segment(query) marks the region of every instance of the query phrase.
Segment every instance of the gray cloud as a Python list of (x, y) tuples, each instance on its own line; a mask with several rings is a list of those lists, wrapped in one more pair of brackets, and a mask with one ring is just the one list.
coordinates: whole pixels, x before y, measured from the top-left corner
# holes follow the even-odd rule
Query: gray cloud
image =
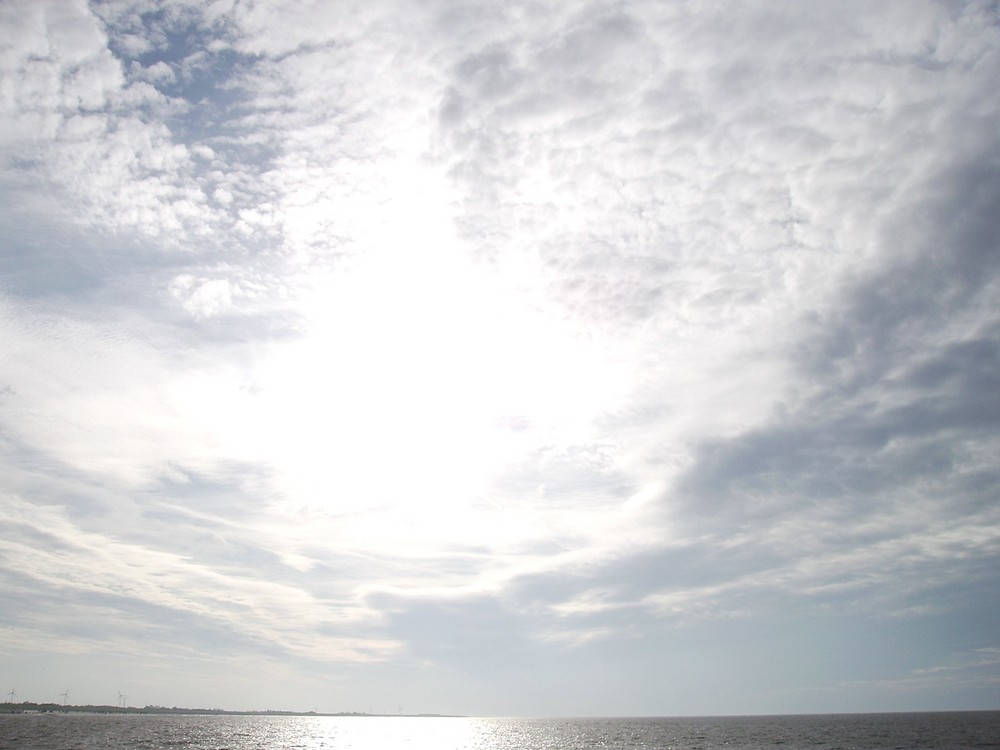
[(26, 675), (49, 663), (81, 675), (94, 670), (85, 653), (125, 653), (107, 667), (117, 679), (138, 662), (150, 665), (143, 691), (203, 697), (239, 681), (239, 699), (264, 708), (271, 696), (252, 686), (251, 673), (272, 675), (289, 698), (311, 709), (316, 694), (383, 702), (386, 684), (434, 701), (427, 711), (653, 713), (980, 706), (996, 697), (990, 610), (996, 605), (998, 359), (996, 79), (1000, 43), (991, 3), (572, 3), (568, 4), (148, 2), (11, 2), (1, 7), (0, 200), (0, 420), (4, 574), (0, 653)]
[(990, 457), (995, 449), (998, 416), (996, 367), (1000, 353), (996, 315), (983, 315), (998, 279), (994, 225), (998, 200), (993, 153), (987, 151), (973, 165), (963, 162), (936, 175), (925, 195), (894, 220), (883, 241), (894, 245), (888, 265), (848, 290), (829, 320), (806, 328), (798, 362), (810, 384), (809, 397), (787, 405), (770, 426), (704, 445), (668, 501), (681, 523), (724, 543), (728, 538), (757, 550), (764, 561), (791, 543), (793, 561), (804, 555), (821, 559), (827, 549), (854, 549), (861, 568), (843, 562), (840, 572), (846, 585), (877, 586), (890, 574), (901, 606), (940, 597), (940, 586), (971, 576), (979, 582), (966, 593), (977, 598), (996, 583), (988, 570), (997, 553), (993, 491), (999, 479)]

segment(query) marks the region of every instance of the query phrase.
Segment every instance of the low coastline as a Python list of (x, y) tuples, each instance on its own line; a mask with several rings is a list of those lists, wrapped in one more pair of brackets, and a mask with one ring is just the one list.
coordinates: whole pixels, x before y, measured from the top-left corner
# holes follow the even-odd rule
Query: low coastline
[(148, 705), (143, 707), (100, 705), (67, 705), (52, 703), (21, 702), (0, 704), (0, 715), (9, 714), (127, 714), (143, 715), (246, 716), (291, 716), (314, 717), (371, 717), (450, 718), (455, 716), (442, 714), (384, 714), (360, 712), (332, 712), (277, 710), (238, 710), (198, 708), (169, 707)]

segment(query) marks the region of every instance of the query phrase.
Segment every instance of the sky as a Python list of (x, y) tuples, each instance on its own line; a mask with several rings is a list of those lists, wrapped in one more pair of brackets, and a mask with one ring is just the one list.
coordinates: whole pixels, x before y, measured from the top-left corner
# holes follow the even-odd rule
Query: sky
[(1000, 708), (1000, 7), (977, 1), (595, 0), (268, 0), (4, 0), (0, 11), (0, 692), (23, 701), (145, 705), (483, 715), (681, 715)]

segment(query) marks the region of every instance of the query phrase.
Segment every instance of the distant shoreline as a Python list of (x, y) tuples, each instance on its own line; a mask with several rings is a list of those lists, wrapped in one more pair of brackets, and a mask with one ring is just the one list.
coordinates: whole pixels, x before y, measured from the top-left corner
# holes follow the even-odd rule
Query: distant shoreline
[(360, 712), (332, 712), (276, 710), (236, 710), (155, 706), (135, 707), (128, 707), (105, 705), (66, 705), (51, 703), (22, 702), (0, 704), (0, 714), (87, 714), (184, 715), (207, 716), (212, 715), (245, 716), (339, 717), (372, 717), (429, 718), (456, 718), (456, 715), (436, 714), (384, 714)]
[[(54, 714), (151, 716), (158, 715), (199, 716), (249, 716), (363, 718), (504, 718), (500, 717), (472, 717), (460, 714), (421, 713), (417, 714), (387, 713), (299, 711), (283, 710), (239, 710), (150, 706), (143, 707), (102, 705), (65, 705), (53, 703), (0, 703), (0, 715), (45, 715)], [(620, 715), (591, 716), (507, 717), (529, 720), (637, 720), (660, 719), (682, 720), (693, 719), (742, 719), (820, 717), (853, 717), (864, 716), (956, 714), (1000, 714), (1000, 708), (977, 708), (973, 709), (936, 709), (885, 711), (771, 714), (667, 715), (655, 716)]]

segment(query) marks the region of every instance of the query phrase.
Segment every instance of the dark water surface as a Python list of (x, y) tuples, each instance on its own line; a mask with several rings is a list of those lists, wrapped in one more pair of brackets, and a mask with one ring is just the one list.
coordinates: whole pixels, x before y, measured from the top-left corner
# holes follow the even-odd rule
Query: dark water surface
[(112, 748), (239, 750), (278, 748), (357, 750), (576, 750), (592, 749), (688, 750), (781, 748), (785, 750), (838, 750), (932, 748), (951, 749), (1000, 747), (1000, 712), (949, 712), (941, 713), (689, 718), (547, 719), (361, 717), (176, 716), (129, 715), (43, 714), (0, 715), (0, 750), (19, 748), (73, 750)]

